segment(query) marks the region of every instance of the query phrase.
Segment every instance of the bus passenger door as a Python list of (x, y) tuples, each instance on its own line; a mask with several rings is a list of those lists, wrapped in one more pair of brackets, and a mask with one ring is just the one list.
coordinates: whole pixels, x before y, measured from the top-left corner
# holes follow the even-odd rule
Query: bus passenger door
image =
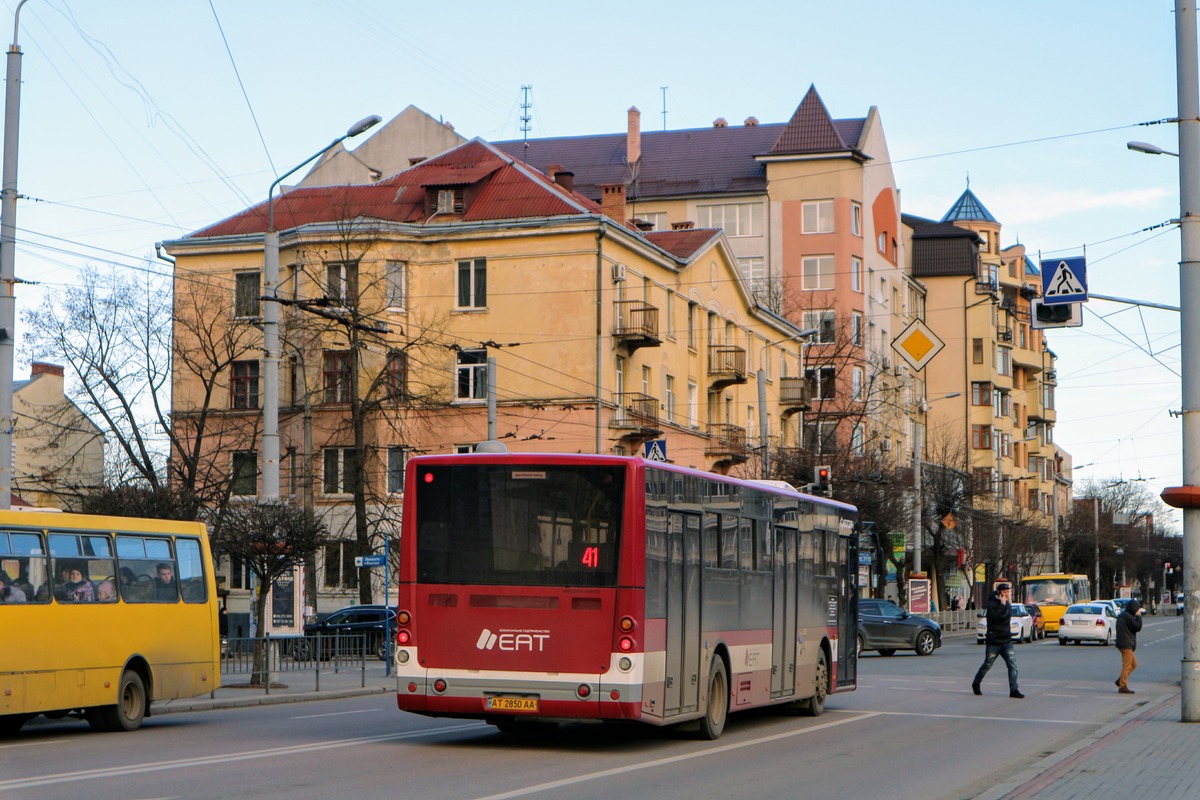
[(775, 698), (794, 694), (797, 650), (798, 554), (797, 530), (776, 525), (773, 590), (774, 594), (773, 606), (772, 662), (771, 696)]
[(667, 546), (668, 558), (666, 581), (667, 612), (666, 633), (664, 717), (693, 712), (699, 708), (700, 674), (700, 515), (671, 512), (669, 519)]

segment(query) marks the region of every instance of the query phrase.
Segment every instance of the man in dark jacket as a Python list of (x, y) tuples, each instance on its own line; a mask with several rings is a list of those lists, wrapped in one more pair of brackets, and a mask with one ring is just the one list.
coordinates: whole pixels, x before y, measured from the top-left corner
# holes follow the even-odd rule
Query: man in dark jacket
[(976, 675), (972, 684), (973, 693), (981, 696), (981, 681), (999, 655), (1007, 665), (1010, 694), (1012, 698), (1025, 698), (1019, 690), (1017, 679), (1018, 674), (1011, 634), (1011, 585), (1007, 583), (999, 583), (989, 598), (986, 611), (987, 629), (985, 640), (986, 649), (985, 658)]
[(1137, 634), (1142, 629), (1142, 620), (1140, 614), (1141, 604), (1139, 599), (1134, 598), (1125, 607), (1116, 620), (1116, 646), (1121, 655), (1122, 665), (1120, 676), (1115, 682), (1120, 693), (1134, 694), (1134, 690), (1130, 689), (1127, 684), (1129, 676), (1138, 666), (1135, 654)]

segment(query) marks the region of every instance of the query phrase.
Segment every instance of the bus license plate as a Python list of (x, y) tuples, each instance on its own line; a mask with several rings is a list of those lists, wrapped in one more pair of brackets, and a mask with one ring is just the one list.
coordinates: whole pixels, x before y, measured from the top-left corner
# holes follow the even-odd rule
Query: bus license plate
[(499, 695), (485, 697), (485, 706), (487, 710), (533, 713), (538, 711), (538, 698), (534, 697), (508, 696)]

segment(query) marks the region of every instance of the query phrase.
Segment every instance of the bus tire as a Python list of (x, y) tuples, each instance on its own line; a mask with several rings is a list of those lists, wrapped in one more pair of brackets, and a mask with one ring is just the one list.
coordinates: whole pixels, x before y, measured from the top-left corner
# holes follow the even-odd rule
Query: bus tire
[(699, 730), (701, 738), (708, 740), (716, 740), (722, 733), (728, 716), (730, 700), (730, 688), (724, 662), (719, 656), (713, 656), (708, 682), (707, 708), (700, 722)]
[(102, 708), (102, 714), (109, 730), (116, 731), (133, 731), (140, 727), (146, 711), (146, 691), (141, 675), (131, 670), (124, 670), (120, 680), (116, 704)]
[(12, 714), (8, 715), (0, 715), (0, 737), (15, 736), (23, 726), (33, 715), (27, 714)]
[(829, 685), (829, 669), (824, 650), (820, 650), (816, 664), (813, 689), (814, 693), (811, 697), (801, 702), (800, 707), (801, 713), (806, 716), (817, 717), (823, 713)]

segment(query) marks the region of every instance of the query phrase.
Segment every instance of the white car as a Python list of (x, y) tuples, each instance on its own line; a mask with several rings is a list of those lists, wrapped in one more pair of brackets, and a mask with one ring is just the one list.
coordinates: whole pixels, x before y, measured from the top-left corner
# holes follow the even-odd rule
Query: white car
[[(1030, 642), (1034, 641), (1034, 622), (1032, 616), (1023, 603), (1012, 603), (1010, 627), (1013, 643)], [(986, 611), (978, 615), (976, 631), (977, 643), (981, 645), (985, 643), (987, 631)]]
[(1116, 614), (1111, 603), (1098, 602), (1070, 605), (1059, 624), (1058, 636), (1060, 645), (1066, 645), (1070, 640), (1079, 643), (1086, 641), (1095, 641), (1105, 645), (1111, 645), (1115, 638)]

